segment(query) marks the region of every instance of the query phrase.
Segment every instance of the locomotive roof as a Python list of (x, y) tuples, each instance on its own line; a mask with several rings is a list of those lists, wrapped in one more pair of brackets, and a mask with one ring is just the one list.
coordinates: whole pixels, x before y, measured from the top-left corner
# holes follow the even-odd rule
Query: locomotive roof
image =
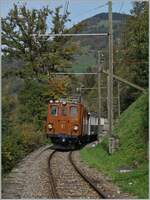
[(81, 102), (80, 97), (75, 97), (77, 98), (62, 98), (54, 100), (50, 100), (49, 102), (52, 103), (63, 103), (63, 102), (76, 104), (80, 104)]

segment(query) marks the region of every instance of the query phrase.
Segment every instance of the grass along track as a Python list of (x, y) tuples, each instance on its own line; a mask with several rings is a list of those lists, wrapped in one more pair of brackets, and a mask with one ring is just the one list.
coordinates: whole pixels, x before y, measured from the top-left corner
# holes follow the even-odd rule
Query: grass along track
[[(114, 183), (120, 187), (121, 191), (134, 195), (141, 199), (148, 198), (148, 94), (146, 91), (142, 96), (137, 99), (126, 111), (122, 113), (119, 119), (117, 124), (114, 129), (114, 133), (119, 137), (119, 148), (111, 157), (108, 153), (108, 141), (106, 137), (102, 143), (98, 145), (93, 148), (85, 148), (80, 151), (81, 160), (82, 160), (89, 166), (95, 168), (102, 173), (110, 178)], [(132, 170), (126, 173), (120, 173), (118, 170), (125, 167), (126, 168), (130, 167)]]

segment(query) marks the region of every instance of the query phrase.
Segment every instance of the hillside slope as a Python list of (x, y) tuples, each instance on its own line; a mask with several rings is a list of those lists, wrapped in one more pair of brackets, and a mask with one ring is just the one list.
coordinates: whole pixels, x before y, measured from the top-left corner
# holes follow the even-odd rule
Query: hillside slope
[[(80, 33), (101, 33), (108, 32), (108, 13), (102, 13), (95, 15), (80, 22), (78, 25), (82, 25), (82, 26), (81, 30), (77, 31)], [(105, 36), (86, 36), (84, 37), (82, 36), (74, 39), (77, 41), (79, 41), (81, 42), (81, 46), (90, 46), (91, 49), (96, 50), (102, 49), (107, 47), (108, 43), (108, 38)], [(112, 14), (112, 18), (114, 42), (116, 39), (120, 38), (121, 30), (122, 29), (124, 24), (126, 21), (130, 16), (130, 15), (118, 13), (113, 12)], [(74, 26), (71, 30), (74, 32)]]
[[(108, 50), (108, 38), (105, 36), (82, 36), (78, 37), (73, 39), (73, 40), (80, 43), (81, 51), (79, 55), (75, 56), (75, 60), (72, 65), (72, 68), (74, 72), (86, 72), (87, 68), (95, 66), (97, 62), (97, 52), (98, 50), (102, 50), (105, 55), (106, 56), (107, 56)], [(81, 25), (82, 29), (77, 32), (80, 33), (101, 33), (108, 32), (108, 13), (101, 13), (86, 19), (80, 22), (78, 25)], [(114, 45), (121, 37), (121, 31), (125, 22), (130, 16), (130, 15), (118, 13), (112, 13), (113, 19), (113, 27)], [(73, 27), (69, 30), (74, 33), (74, 27)]]
[[(112, 178), (112, 182), (113, 181), (122, 188), (122, 190), (136, 195), (140, 198), (148, 198), (148, 95), (149, 94), (145, 93), (134, 102), (121, 116), (114, 130), (114, 133), (119, 136), (120, 142), (120, 146), (119, 150), (115, 152), (111, 157), (106, 150), (108, 150), (107, 139), (105, 139), (102, 143), (98, 145), (94, 148), (88, 148), (81, 150), (81, 157), (87, 164), (96, 168)], [(133, 171), (125, 173), (120, 173), (119, 169), (124, 168), (131, 168)]]

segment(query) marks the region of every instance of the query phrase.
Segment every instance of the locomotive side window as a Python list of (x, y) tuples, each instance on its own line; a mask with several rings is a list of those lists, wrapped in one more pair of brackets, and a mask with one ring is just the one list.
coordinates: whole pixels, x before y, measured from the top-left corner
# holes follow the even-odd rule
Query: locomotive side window
[(77, 115), (77, 107), (73, 106), (70, 108), (70, 114), (72, 117), (76, 117)]
[(61, 110), (61, 115), (63, 116), (67, 116), (67, 107), (65, 107), (63, 106)]
[(57, 116), (58, 111), (58, 107), (54, 105), (51, 106), (51, 111), (50, 112), (52, 116)]

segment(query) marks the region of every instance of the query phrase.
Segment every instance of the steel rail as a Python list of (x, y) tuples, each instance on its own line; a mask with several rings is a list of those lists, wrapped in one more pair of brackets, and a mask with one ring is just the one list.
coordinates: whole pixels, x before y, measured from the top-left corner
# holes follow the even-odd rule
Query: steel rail
[(98, 188), (97, 188), (96, 184), (95, 184), (91, 181), (89, 177), (88, 177), (84, 174), (82, 172), (76, 165), (72, 158), (72, 150), (69, 154), (69, 160), (70, 162), (74, 168), (83, 179), (95, 190), (93, 191), (96, 191), (99, 196), (105, 199), (109, 198), (108, 197), (105, 193)]
[(50, 146), (44, 148), (44, 149), (41, 150), (41, 152), (39, 152), (39, 154), (35, 156), (35, 158), (39, 157), (41, 154), (52, 147), (52, 145), (48, 145)]
[(52, 145), (48, 145), (50, 146), (46, 147), (40, 151), (37, 155), (35, 155), (34, 159), (40, 158), (38, 157), (44, 152), (52, 147)]
[(51, 187), (52, 197), (52, 198), (57, 199), (59, 198), (59, 196), (56, 189), (56, 185), (55, 182), (51, 168), (51, 162), (52, 158), (57, 151), (55, 149), (50, 155), (48, 161), (49, 175), (49, 179)]

